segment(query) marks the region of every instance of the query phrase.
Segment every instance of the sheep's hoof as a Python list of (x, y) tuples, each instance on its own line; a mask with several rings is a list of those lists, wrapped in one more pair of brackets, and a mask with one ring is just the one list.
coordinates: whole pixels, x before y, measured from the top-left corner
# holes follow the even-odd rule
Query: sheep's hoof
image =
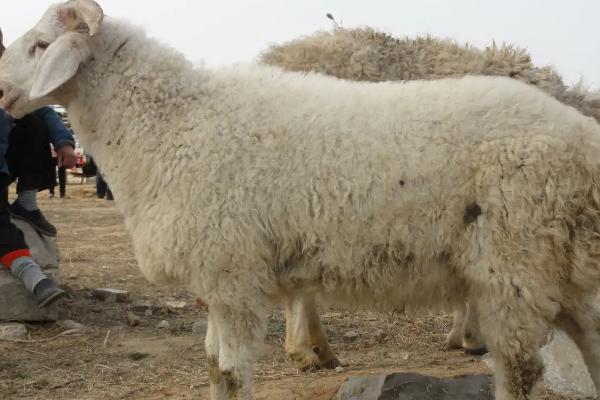
[(481, 356), (487, 353), (488, 353), (488, 349), (484, 346), (476, 348), (465, 348), (464, 350), (465, 354), (475, 356)]
[(303, 372), (313, 372), (325, 369), (334, 369), (339, 366), (342, 366), (338, 359), (334, 356), (329, 358), (325, 360), (321, 360), (315, 352), (306, 353), (302, 352), (296, 352), (288, 355), (294, 362), (299, 370)]
[(322, 367), (325, 369), (333, 370), (341, 366), (341, 364), (339, 360), (335, 357), (331, 359), (323, 363), (322, 362)]
[(299, 352), (294, 352), (288, 353), (290, 358), (296, 365), (299, 370), (305, 372), (312, 371), (316, 371), (321, 369), (321, 364), (317, 355), (312, 352), (297, 351)]
[(299, 364), (298, 368), (303, 372), (315, 372), (321, 370), (327, 369), (328, 370), (332, 370), (336, 368), (341, 365), (340, 361), (336, 358), (333, 358), (323, 363), (319, 362), (313, 362), (307, 365), (301, 366)]
[(462, 349), (463, 347), (462, 342), (462, 338), (458, 336), (451, 333), (452, 334), (449, 334), (446, 340), (445, 345), (446, 350), (455, 350)]

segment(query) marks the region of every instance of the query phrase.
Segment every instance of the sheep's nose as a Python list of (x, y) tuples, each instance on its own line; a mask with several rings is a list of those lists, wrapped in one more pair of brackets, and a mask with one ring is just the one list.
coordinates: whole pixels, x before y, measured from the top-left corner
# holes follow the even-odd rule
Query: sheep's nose
[(9, 84), (3, 81), (0, 81), (0, 108), (2, 108), (7, 105), (3, 103), (7, 102), (11, 91), (11, 88)]
[(0, 101), (3, 100), (4, 96), (8, 94), (9, 92), (9, 88), (7, 83), (3, 81), (0, 80)]

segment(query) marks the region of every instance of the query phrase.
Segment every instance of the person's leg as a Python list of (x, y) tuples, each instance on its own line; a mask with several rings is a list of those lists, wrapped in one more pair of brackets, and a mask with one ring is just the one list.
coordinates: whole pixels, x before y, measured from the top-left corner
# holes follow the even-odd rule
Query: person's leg
[(48, 189), (49, 191), (49, 196), (50, 198), (54, 198), (55, 194), (56, 178), (57, 162), (57, 158), (53, 157), (52, 158), (52, 163), (50, 171), (51, 175), (51, 181)]
[(110, 191), (110, 186), (109, 188), (107, 184), (107, 187), (106, 200), (113, 201), (114, 199), (114, 197), (111, 190)]
[(14, 276), (20, 280), (33, 295), (39, 307), (43, 307), (47, 306), (65, 295), (65, 292), (61, 289), (49, 278), (43, 273), (40, 267), (33, 259), (26, 243), (25, 242), (23, 233), (10, 221), (10, 216), (8, 212), (8, 185), (4, 181), (0, 187), (0, 262), (5, 268), (9, 269)]
[(60, 198), (64, 198), (66, 194), (66, 169), (63, 167), (59, 167), (58, 172), (59, 187), (60, 193)]
[(13, 180), (17, 179), (17, 200), (10, 206), (9, 211), (13, 217), (24, 220), (39, 232), (49, 236), (56, 236), (56, 228), (48, 222), (37, 205), (37, 195), (38, 191), (49, 189), (52, 185), (53, 176), (51, 169), (53, 165), (46, 128), (42, 122), (34, 116), (29, 115), (15, 122), (15, 126), (11, 132), (9, 142), (9, 146), (6, 157), (10, 173)]
[(99, 169), (96, 174), (96, 189), (97, 197), (99, 198), (103, 198), (106, 196), (108, 188), (99, 171)]

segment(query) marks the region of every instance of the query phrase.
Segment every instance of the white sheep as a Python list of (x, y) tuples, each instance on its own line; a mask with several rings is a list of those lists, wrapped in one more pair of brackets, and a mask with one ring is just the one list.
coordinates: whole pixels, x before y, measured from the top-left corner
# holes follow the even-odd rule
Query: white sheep
[(260, 57), (261, 62), (291, 71), (306, 72), (318, 72), (344, 79), (375, 82), (401, 80), (429, 80), (470, 75), (503, 76), (513, 78), (538, 87), (565, 104), (573, 106), (585, 115), (594, 117), (600, 123), (600, 92), (587, 91), (582, 82), (572, 87), (567, 87), (558, 73), (550, 66), (539, 67), (534, 65), (527, 51), (511, 44), (498, 46), (494, 43), (482, 50), (469, 45), (462, 45), (452, 40), (435, 38), (430, 36), (412, 38), (406, 37), (396, 38), (387, 33), (369, 27), (359, 28), (347, 28), (337, 27), (330, 31), (321, 31), (281, 44), (271, 45)]
[[(345, 79), (375, 82), (393, 80), (428, 80), (469, 75), (507, 76), (537, 86), (559, 100), (600, 121), (600, 98), (597, 92), (588, 92), (581, 83), (568, 89), (559, 74), (550, 66), (535, 67), (528, 52), (513, 45), (504, 45), (499, 47), (494, 43), (483, 50), (467, 45), (461, 45), (452, 40), (435, 38), (430, 36), (411, 38), (406, 37), (398, 38), (372, 28), (343, 28), (338, 26), (331, 31), (321, 31), (281, 44), (272, 45), (258, 57), (262, 63), (283, 68), (290, 71), (323, 73)], [(286, 335), (286, 350), (301, 370), (337, 366), (337, 360), (328, 343), (326, 332), (319, 320), (315, 299), (304, 298), (293, 301), (286, 309), (287, 326), (293, 330)], [(455, 310), (452, 328), (447, 337), (446, 344), (450, 349), (463, 347), (468, 354), (480, 354), (486, 351), (480, 334), (475, 310), (463, 306)]]
[(600, 315), (588, 304), (600, 277), (598, 249), (600, 226), (600, 125), (529, 85), (505, 78), (473, 77), (401, 84), (349, 82), (317, 75), (304, 76), (261, 65), (218, 70), (194, 69), (179, 53), (155, 42), (125, 22), (103, 17), (101, 8), (91, 0), (74, 0), (50, 8), (36, 26), (10, 46), (0, 62), (0, 106), (19, 117), (44, 104), (59, 103), (67, 107), (73, 126), (105, 171), (133, 240), (141, 271), (150, 281), (186, 284), (210, 306), (206, 344), (212, 399), (251, 399), (252, 369), (264, 341), (267, 309), (301, 293), (320, 293), (325, 301), (382, 309), (399, 304), (428, 308), (459, 306), (466, 299), (478, 305), (485, 339), (496, 359), (496, 400), (529, 400), (544, 368), (537, 352), (553, 325), (565, 329), (580, 347), (597, 388), (600, 383)]

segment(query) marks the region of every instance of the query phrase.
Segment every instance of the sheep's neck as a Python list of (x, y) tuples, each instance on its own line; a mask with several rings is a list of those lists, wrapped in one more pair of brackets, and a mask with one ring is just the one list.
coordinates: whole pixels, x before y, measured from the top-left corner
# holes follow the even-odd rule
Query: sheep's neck
[[(106, 175), (116, 197), (128, 196), (132, 193), (151, 199), (157, 195), (148, 191), (158, 189), (165, 173), (163, 164), (177, 132), (169, 132), (165, 121), (185, 119), (194, 103), (196, 112), (203, 93), (201, 71), (192, 71), (192, 67), (183, 57), (144, 38), (132, 38), (115, 34), (119, 29), (113, 29), (110, 38), (99, 38), (98, 43), (110, 43), (98, 52), (109, 59), (98, 57), (83, 68), (73, 83), (75, 95), (67, 106), (75, 131), (80, 136), (85, 147), (95, 158), (102, 172)], [(149, 178), (159, 182), (148, 182)]]

